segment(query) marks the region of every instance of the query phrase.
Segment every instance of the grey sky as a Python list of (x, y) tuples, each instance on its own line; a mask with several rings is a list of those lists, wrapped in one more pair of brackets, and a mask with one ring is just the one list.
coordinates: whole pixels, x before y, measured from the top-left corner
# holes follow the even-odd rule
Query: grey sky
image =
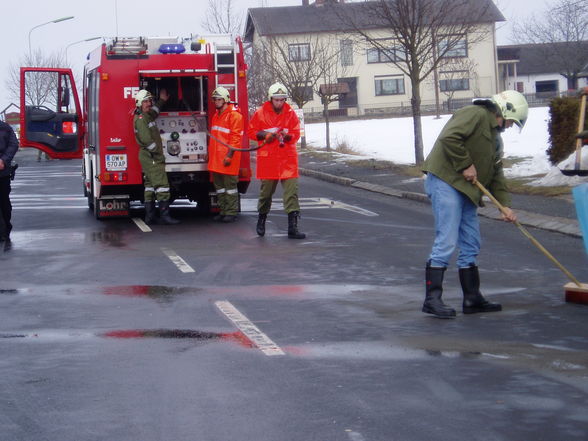
[[(29, 32), (34, 26), (66, 16), (75, 16), (74, 19), (40, 27), (31, 32), (30, 40), (33, 51), (40, 49), (47, 52), (64, 51), (69, 44), (92, 37), (110, 37), (116, 35), (117, 27), (119, 36), (158, 35), (186, 36), (203, 33), (201, 22), (208, 3), (208, 0), (105, 0), (101, 1), (59, 0), (48, 1), (42, 0), (18, 0), (11, 3), (11, 8), (6, 8), (6, 13), (2, 28), (3, 55), (0, 59), (0, 110), (4, 109), (11, 101), (7, 95), (4, 87), (10, 65), (19, 63), (21, 56), (28, 52)], [(507, 23), (498, 26), (498, 44), (509, 44), (511, 23), (543, 10), (544, 5), (555, 0), (495, 0), (503, 14), (508, 19)], [(77, 74), (81, 73), (87, 53), (100, 44), (99, 40), (71, 45), (66, 53)], [(233, 0), (243, 15), (248, 7), (300, 5), (303, 0)]]

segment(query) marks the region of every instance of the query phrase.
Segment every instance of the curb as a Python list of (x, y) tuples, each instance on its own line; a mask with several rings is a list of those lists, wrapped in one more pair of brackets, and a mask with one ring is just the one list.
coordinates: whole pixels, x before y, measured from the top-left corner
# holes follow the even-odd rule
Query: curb
[[(361, 189), (404, 199), (408, 199), (424, 203), (430, 204), (428, 197), (422, 193), (395, 190), (389, 187), (365, 182), (304, 168), (298, 168), (301, 175), (312, 177), (329, 182)], [(582, 234), (580, 230), (578, 221), (571, 219), (538, 214), (521, 210), (516, 210), (517, 215), (521, 224), (548, 231), (556, 232), (574, 237), (583, 238)], [(478, 213), (482, 216), (493, 219), (500, 220), (501, 215), (498, 209), (491, 205), (487, 205), (478, 209)]]

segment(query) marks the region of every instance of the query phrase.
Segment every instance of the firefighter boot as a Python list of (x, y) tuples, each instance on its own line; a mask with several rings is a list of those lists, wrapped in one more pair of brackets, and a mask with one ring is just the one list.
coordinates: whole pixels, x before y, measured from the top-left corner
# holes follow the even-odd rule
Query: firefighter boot
[(159, 207), (160, 218), (159, 223), (165, 225), (173, 225), (181, 223), (170, 216), (170, 207), (169, 209), (170, 203), (168, 199), (164, 201), (158, 201)]
[(155, 208), (155, 201), (145, 201), (144, 205), (145, 209), (145, 222), (148, 226), (157, 222), (157, 214)]
[(478, 268), (477, 266), (473, 264), (465, 268), (459, 268), (459, 277), (463, 292), (463, 314), (470, 314), (484, 312), (492, 312), (501, 311), (502, 309), (500, 304), (490, 302), (485, 299), (480, 292), (480, 282)]
[(300, 215), (298, 211), (294, 211), (289, 213), (288, 214), (288, 238), (295, 239), (303, 239), (307, 236), (305, 234), (298, 231), (298, 219)]
[(435, 317), (442, 318), (452, 318), (456, 316), (456, 311), (452, 308), (444, 304), (441, 298), (443, 290), (442, 285), (446, 267), (431, 267), (429, 261), (426, 266), (426, 297), (422, 309), (423, 312), (434, 315)]
[(265, 234), (265, 225), (267, 217), (267, 213), (259, 213), (257, 222), (256, 231), (259, 236), (263, 237)]

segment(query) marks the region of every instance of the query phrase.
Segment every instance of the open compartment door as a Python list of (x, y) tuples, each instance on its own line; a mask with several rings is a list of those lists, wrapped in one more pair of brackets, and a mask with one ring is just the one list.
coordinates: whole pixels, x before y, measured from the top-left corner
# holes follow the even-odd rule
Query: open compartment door
[(39, 68), (21, 67), (20, 72), (20, 121), (21, 125), (20, 136), (20, 143), (22, 147), (31, 147), (39, 149), (47, 153), (51, 158), (62, 159), (82, 158), (84, 124), (80, 104), (71, 69), (53, 68)]

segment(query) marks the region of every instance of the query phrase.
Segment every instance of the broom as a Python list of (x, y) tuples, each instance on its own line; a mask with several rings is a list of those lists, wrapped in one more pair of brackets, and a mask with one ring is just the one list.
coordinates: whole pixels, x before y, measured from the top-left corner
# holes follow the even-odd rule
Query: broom
[[(571, 283), (567, 283), (564, 287), (566, 301), (577, 303), (584, 303), (588, 304), (588, 284), (584, 284), (579, 282), (548, 250), (544, 248), (542, 244), (530, 234), (528, 230), (517, 221), (513, 222), (525, 236), (547, 257), (571, 280)], [(502, 213), (506, 215), (506, 211), (504, 206), (479, 182), (475, 179), (474, 183), (496, 206), (500, 211)]]

